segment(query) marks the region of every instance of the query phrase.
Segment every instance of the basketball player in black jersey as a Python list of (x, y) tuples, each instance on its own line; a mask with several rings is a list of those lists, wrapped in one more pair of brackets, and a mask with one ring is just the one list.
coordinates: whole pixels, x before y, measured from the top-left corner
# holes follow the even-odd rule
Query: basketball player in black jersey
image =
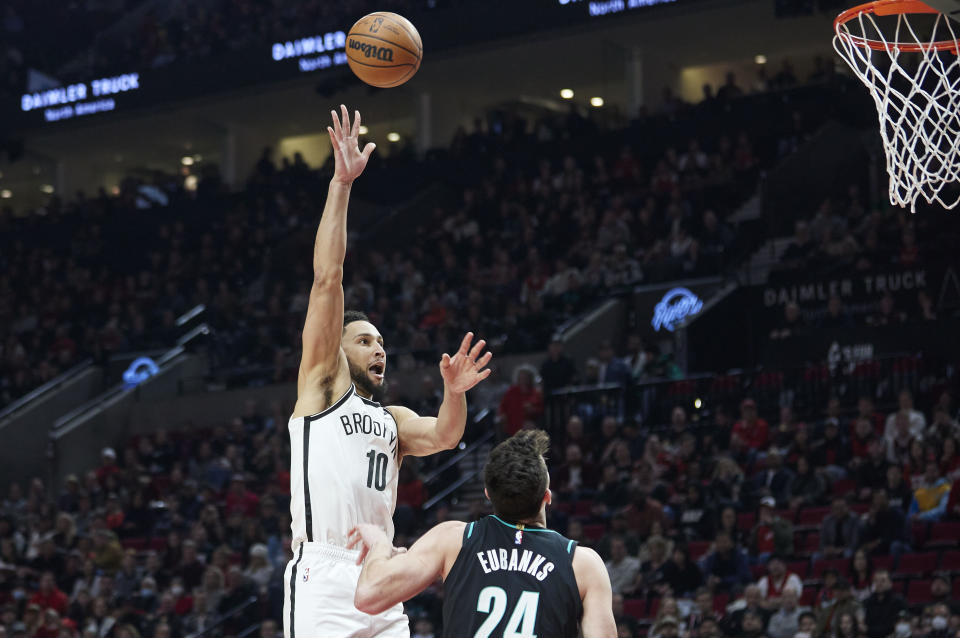
[(546, 528), (546, 507), (551, 501), (548, 471), (543, 456), (549, 449), (549, 436), (541, 430), (522, 431), (493, 449), (485, 469), (485, 493), (492, 502), (495, 514), (472, 523), (444, 522), (431, 529), (405, 553), (396, 554), (382, 528), (363, 524), (351, 531), (351, 546), (362, 545), (360, 561), (365, 560), (355, 595), (355, 606), (360, 610), (374, 615), (425, 590), (439, 576), (444, 579), (443, 632), (444, 638), (486, 637), (577, 638), (579, 624), (584, 638), (616, 638), (617, 632), (612, 611), (611, 585), (604, 565), (597, 553)]

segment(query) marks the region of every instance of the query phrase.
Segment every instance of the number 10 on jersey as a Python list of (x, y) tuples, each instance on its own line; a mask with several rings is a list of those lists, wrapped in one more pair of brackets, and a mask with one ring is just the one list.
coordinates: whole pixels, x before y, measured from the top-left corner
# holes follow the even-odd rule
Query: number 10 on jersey
[(384, 491), (386, 484), (386, 475), (389, 458), (385, 453), (378, 453), (374, 450), (370, 450), (366, 456), (369, 460), (368, 464), (367, 485), (368, 488), (373, 488), (379, 491)]

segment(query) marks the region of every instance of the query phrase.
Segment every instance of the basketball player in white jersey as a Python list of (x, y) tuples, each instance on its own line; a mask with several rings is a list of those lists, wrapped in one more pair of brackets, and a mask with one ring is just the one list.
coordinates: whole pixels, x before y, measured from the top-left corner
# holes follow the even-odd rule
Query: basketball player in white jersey
[(346, 107), (341, 106), (341, 117), (332, 111), (333, 126), (328, 128), (335, 160), (335, 169), (315, 241), (314, 276), (302, 338), (303, 350), (298, 379), (298, 398), (289, 426), (291, 441), (291, 502), (293, 557), (285, 572), (284, 638), (326, 638), (409, 637), (408, 621), (400, 603), (372, 617), (357, 610), (353, 602), (361, 567), (355, 564), (359, 552), (347, 548), (349, 531), (360, 524), (376, 525), (392, 540), (399, 463), (404, 455), (423, 456), (455, 447), (463, 435), (467, 413), (465, 392), (489, 375), (490, 352), (481, 357), (485, 342), (481, 340), (471, 348), (473, 334), (468, 332), (455, 356), (443, 355), (439, 366), (444, 382), (444, 398), (437, 417), (422, 417), (402, 406), (383, 407), (374, 400), (383, 385), (386, 366), (383, 336), (361, 313), (344, 313), (343, 268), (347, 239), (346, 220), (351, 184), (363, 171), (375, 147), (372, 143), (359, 150), (360, 113), (351, 124)]

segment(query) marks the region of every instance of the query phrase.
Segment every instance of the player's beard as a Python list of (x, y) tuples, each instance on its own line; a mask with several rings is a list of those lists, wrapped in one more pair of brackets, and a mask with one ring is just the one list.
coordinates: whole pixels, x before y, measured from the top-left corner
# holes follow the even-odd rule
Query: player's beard
[(378, 402), (382, 402), (386, 392), (386, 379), (382, 384), (378, 385), (371, 380), (368, 374), (368, 370), (355, 365), (354, 363), (348, 360), (348, 364), (351, 378), (356, 387), (362, 393), (370, 396), (371, 400)]

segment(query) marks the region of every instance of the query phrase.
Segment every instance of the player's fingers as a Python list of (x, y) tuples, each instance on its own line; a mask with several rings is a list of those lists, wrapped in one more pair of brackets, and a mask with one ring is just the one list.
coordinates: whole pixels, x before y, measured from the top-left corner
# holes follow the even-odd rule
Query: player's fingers
[(477, 381), (478, 383), (483, 380), (489, 377), (492, 372), (492, 369), (486, 369), (479, 373), (478, 375), (478, 379)]
[(468, 332), (463, 339), (458, 353), (466, 356), (468, 352), (471, 343), (474, 336), (472, 332)]
[(362, 157), (363, 155), (364, 160), (368, 160), (372, 153), (376, 149), (376, 144), (372, 143), (367, 143), (364, 148), (362, 152)]
[(354, 120), (351, 131), (351, 135), (354, 137), (358, 137), (359, 133), (361, 118), (359, 110), (355, 110), (354, 116)]
[(331, 110), (331, 114), (333, 122), (333, 129), (337, 138), (341, 139), (343, 135), (343, 131), (340, 119), (338, 115), (335, 110)]
[(485, 340), (482, 339), (476, 343), (470, 351), (469, 356), (471, 360), (475, 360), (478, 355), (482, 352), (484, 347), (486, 344)]
[(451, 364), (451, 358), (447, 353), (443, 353), (442, 355), (440, 364), (441, 368), (448, 368)]
[(493, 354), (491, 352), (487, 352), (481, 359), (477, 361), (477, 365), (479, 369), (486, 367), (492, 358)]
[(347, 136), (351, 135), (351, 127), (349, 117), (349, 113), (345, 105), (341, 104), (342, 123), (344, 128), (344, 135)]
[(330, 136), (331, 142), (335, 151), (338, 152), (340, 151), (339, 143), (337, 139), (336, 135), (333, 129), (328, 126), (327, 129)]

